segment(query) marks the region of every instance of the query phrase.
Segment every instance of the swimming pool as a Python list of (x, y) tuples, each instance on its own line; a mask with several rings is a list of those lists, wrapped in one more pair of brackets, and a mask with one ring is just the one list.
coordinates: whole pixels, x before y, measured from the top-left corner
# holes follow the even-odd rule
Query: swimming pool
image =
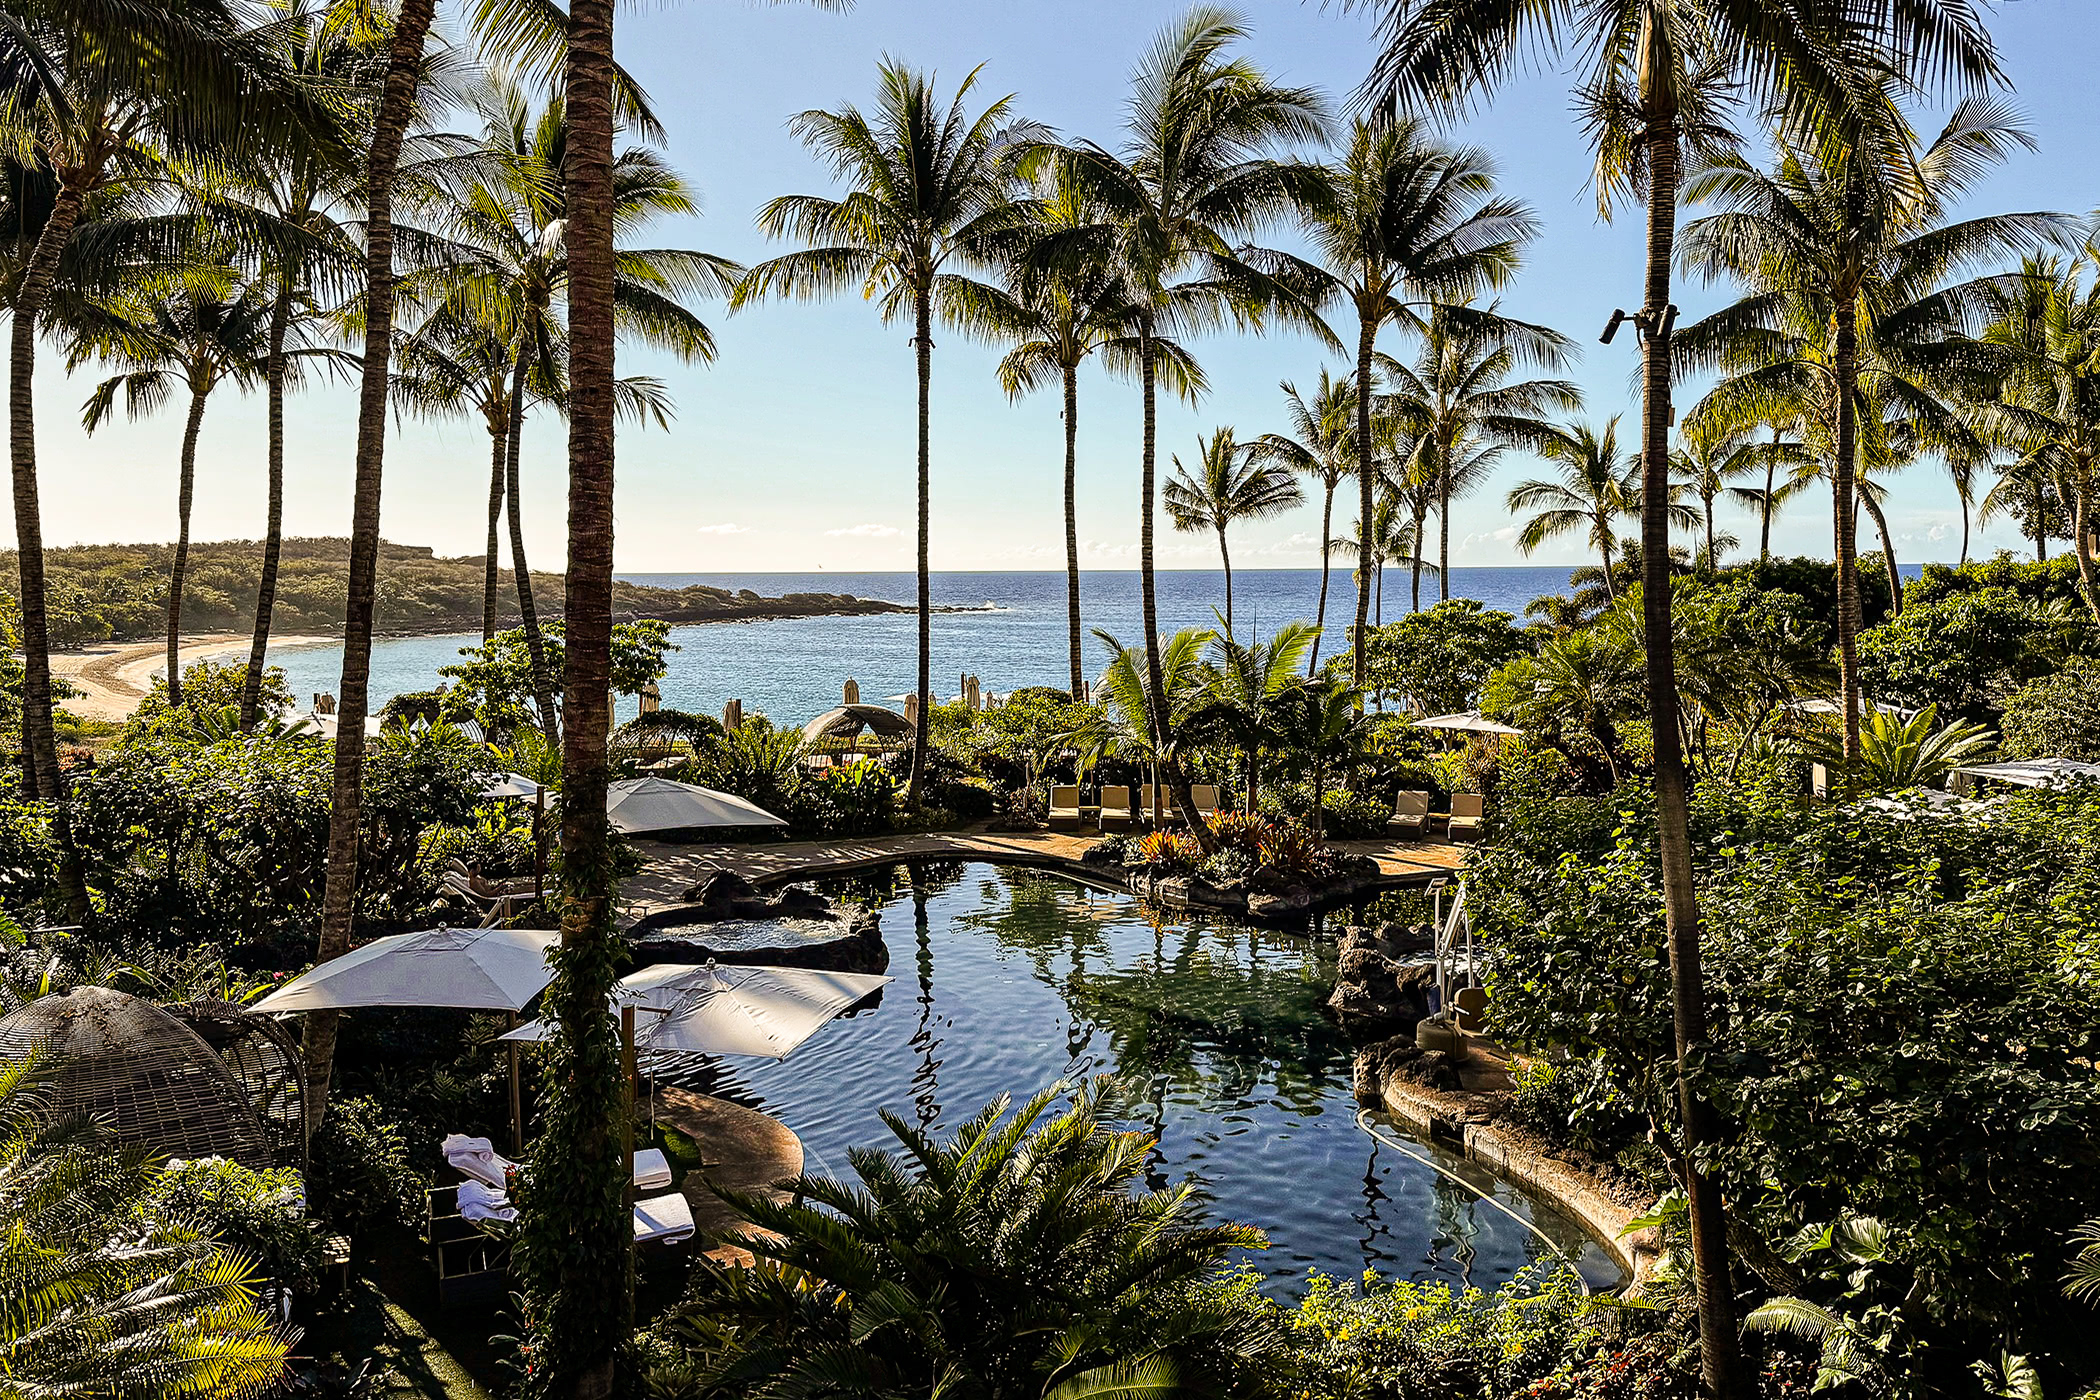
[[(1128, 895), (1095, 892), (1054, 874), (977, 863), (899, 866), (819, 885), (828, 895), (878, 906), (895, 980), (879, 1000), (822, 1031), (786, 1061), (713, 1061), (689, 1067), (679, 1080), (774, 1114), (803, 1139), (809, 1172), (849, 1176), (846, 1148), (894, 1142), (877, 1115), (883, 1108), (935, 1131), (961, 1123), (1002, 1092), (1019, 1102), (1051, 1082), (1113, 1074), (1126, 1092), (1130, 1122), (1158, 1135), (1147, 1173), (1155, 1188), (1195, 1179), (1216, 1215), (1262, 1226), (1272, 1244), (1250, 1260), (1272, 1283), (1289, 1288), (1312, 1269), (1347, 1277), (1372, 1268), (1382, 1274), (1493, 1286), (1548, 1250), (1534, 1234), (1426, 1165), (1378, 1144), (1355, 1125), (1350, 1046), (1321, 1009), (1335, 981), (1331, 941), (1150, 910)], [(1594, 1287), (1619, 1281), (1612, 1258), (1571, 1222), (1447, 1151), (1388, 1130), (1492, 1194), (1575, 1255)]]

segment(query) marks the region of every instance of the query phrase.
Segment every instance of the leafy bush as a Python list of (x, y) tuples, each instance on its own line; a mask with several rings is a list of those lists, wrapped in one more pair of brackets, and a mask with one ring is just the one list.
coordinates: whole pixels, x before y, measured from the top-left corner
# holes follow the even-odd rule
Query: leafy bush
[(801, 779), (792, 810), (795, 827), (819, 835), (867, 835), (889, 830), (895, 808), (896, 782), (886, 767), (875, 761), (864, 759), (849, 764), (832, 766)]
[(1196, 872), (1213, 885), (1221, 886), (1244, 880), (1253, 875), (1258, 867), (1257, 858), (1245, 850), (1233, 848), (1224, 848), (1217, 851), (1198, 865)]
[(304, 1185), (296, 1169), (280, 1168), (259, 1172), (221, 1158), (170, 1163), (158, 1176), (135, 1212), (139, 1219), (183, 1221), (256, 1263), (270, 1278), (297, 1291), (310, 1291), (320, 1280), (322, 1265), (321, 1239), (306, 1214)]
[(1601, 1161), (1610, 1162), (1642, 1139), (1647, 1123), (1615, 1088), (1606, 1065), (1598, 1058), (1555, 1064), (1535, 1059), (1523, 1063), (1516, 1073), (1508, 1111), (1517, 1122), (1553, 1142), (1564, 1143)]
[(356, 1233), (387, 1224), (415, 1228), (423, 1216), (426, 1180), (410, 1166), (408, 1136), (377, 1101), (362, 1096), (333, 1099), (322, 1124), (312, 1139), (309, 1178), (315, 1208), (345, 1232)]
[[(456, 860), (494, 878), (530, 875), (535, 862), (531, 808), (508, 802), (491, 802), (478, 807), (470, 824), (435, 828), (427, 837), (425, 859), (434, 870), (441, 871), (447, 861)], [(556, 814), (550, 810), (545, 819), (543, 838), (552, 847)]]
[(1322, 809), (1324, 834), (1331, 839), (1356, 839), (1381, 835), (1394, 810), (1391, 801), (1372, 794), (1330, 789), (1323, 796)]
[(2058, 603), (2043, 605), (2005, 588), (1988, 587), (1955, 592), (1907, 607), (1901, 615), (1859, 634), (1862, 688), (1877, 702), (1916, 708), (1933, 705), (1949, 717), (1995, 724), (2004, 697), (2025, 682), (2054, 671), (2068, 652), (2095, 650), (2095, 630), (2082, 612)]
[(2087, 656), (2072, 658), (2061, 672), (2029, 681), (2006, 700), (2003, 717), (2003, 752), (2012, 758), (2063, 757), (2100, 761), (2100, 657)]
[(696, 765), (699, 782), (734, 794), (779, 815), (789, 811), (802, 775), (800, 765), (805, 750), (800, 730), (777, 730), (764, 715), (753, 714), (698, 753)]
[(1450, 599), (1372, 631), (1367, 640), (1367, 689), (1401, 695), (1418, 714), (1442, 714), (1472, 708), (1489, 673), (1532, 650), (1532, 638), (1509, 613), (1487, 610), (1474, 599)]

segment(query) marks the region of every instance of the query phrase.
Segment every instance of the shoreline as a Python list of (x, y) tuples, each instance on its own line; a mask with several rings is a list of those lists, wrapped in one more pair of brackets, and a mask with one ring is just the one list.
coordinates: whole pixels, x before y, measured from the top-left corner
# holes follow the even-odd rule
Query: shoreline
[[(60, 704), (81, 718), (120, 722), (129, 718), (149, 691), (154, 674), (165, 667), (165, 639), (149, 641), (105, 642), (78, 650), (50, 653), (52, 673), (83, 693)], [(199, 660), (235, 656), (245, 658), (253, 639), (246, 633), (206, 633), (185, 635), (179, 641), (178, 660), (184, 667)], [(337, 644), (341, 639), (316, 635), (294, 634), (272, 639), (270, 654), (283, 650)]]

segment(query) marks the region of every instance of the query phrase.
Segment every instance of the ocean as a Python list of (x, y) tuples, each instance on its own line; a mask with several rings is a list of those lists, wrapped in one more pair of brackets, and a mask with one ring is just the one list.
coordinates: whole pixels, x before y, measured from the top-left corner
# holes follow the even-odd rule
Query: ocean
[[(800, 724), (840, 702), (844, 681), (856, 679), (864, 700), (879, 703), (912, 690), (916, 675), (916, 617), (909, 613), (688, 625), (673, 628), (669, 672), (660, 685), (665, 706), (716, 715), (732, 697), (782, 723)], [(966, 610), (934, 614), (932, 625), (932, 675), (937, 696), (954, 696), (963, 673), (976, 674), (987, 691), (1004, 692), (1026, 685), (1064, 686), (1068, 680), (1064, 573), (1031, 572), (943, 572), (932, 575), (933, 602)], [(700, 583), (776, 596), (792, 592), (842, 593), (909, 604), (916, 601), (913, 573), (820, 573), (628, 574), (636, 582), (671, 587)], [(1283, 623), (1315, 616), (1320, 576), (1317, 570), (1236, 570), (1233, 576), (1236, 632), (1242, 637), (1267, 636)], [(1142, 638), (1139, 577), (1135, 571), (1087, 572), (1081, 577), (1086, 673), (1097, 675), (1108, 654), (1091, 632), (1097, 628), (1134, 645)], [(480, 637), (463, 635), (379, 639), (372, 650), (372, 708), (398, 693), (433, 688), (439, 668)], [(1454, 567), (1452, 593), (1517, 615), (1537, 595), (1568, 590), (1569, 571), (1553, 567)], [(1171, 571), (1156, 575), (1161, 627), (1214, 626), (1224, 599), (1222, 571)], [(271, 652), (301, 703), (340, 687), (341, 646), (335, 644)], [(1325, 656), (1345, 634), (1354, 601), (1349, 569), (1337, 568), (1331, 579)], [(1388, 622), (1408, 611), (1408, 575), (1390, 568), (1385, 581), (1384, 616)], [(1424, 606), (1436, 600), (1434, 580), (1425, 578)], [(631, 717), (636, 701), (622, 700), (621, 717)]]

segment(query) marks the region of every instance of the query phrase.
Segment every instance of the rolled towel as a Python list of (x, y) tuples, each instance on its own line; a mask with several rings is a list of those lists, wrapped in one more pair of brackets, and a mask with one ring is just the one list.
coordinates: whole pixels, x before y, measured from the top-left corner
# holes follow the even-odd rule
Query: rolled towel
[(634, 1237), (638, 1243), (668, 1243), (687, 1239), (695, 1233), (695, 1225), (689, 1203), (682, 1194), (674, 1193), (636, 1203), (632, 1212)]
[(460, 1215), (471, 1221), (489, 1221), (512, 1222), (517, 1219), (517, 1210), (509, 1203), (506, 1191), (489, 1187), (476, 1179), (460, 1183), (457, 1189), (457, 1202)]
[(633, 1183), (636, 1191), (654, 1191), (666, 1189), (672, 1184), (673, 1175), (665, 1154), (660, 1149), (645, 1149), (635, 1153), (633, 1160)]
[(474, 1180), (500, 1191), (507, 1188), (509, 1171), (516, 1165), (495, 1153), (489, 1138), (450, 1134), (442, 1142), (442, 1152), (449, 1164)]

